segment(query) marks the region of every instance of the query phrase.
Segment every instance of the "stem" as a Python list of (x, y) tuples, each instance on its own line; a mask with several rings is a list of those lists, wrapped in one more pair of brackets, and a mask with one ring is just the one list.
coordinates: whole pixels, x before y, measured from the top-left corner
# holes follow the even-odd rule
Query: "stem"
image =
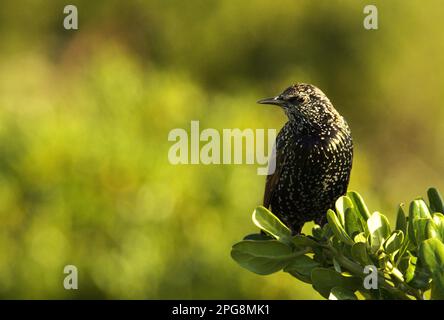
[[(330, 257), (334, 257), (340, 265), (349, 271), (356, 276), (362, 278), (366, 275), (363, 272), (362, 266), (350, 260), (346, 257), (339, 253), (336, 249), (329, 245), (323, 247), (328, 249)], [(416, 290), (412, 290), (412, 288), (405, 287), (406, 290), (402, 290), (398, 288), (392, 286), (388, 283), (384, 277), (384, 273), (378, 271), (378, 281), (381, 287), (393, 294), (403, 299), (411, 300), (407, 294), (411, 295), (420, 300), (422, 297)]]

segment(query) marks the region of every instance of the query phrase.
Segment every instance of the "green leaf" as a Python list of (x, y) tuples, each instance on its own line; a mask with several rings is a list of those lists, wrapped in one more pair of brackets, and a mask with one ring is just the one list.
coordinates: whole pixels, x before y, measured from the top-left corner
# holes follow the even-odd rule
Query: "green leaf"
[(254, 211), (252, 217), (253, 223), (261, 229), (270, 234), (280, 241), (287, 244), (291, 244), (292, 242), (290, 229), (281, 222), (276, 216), (263, 206), (258, 206)]
[(398, 208), (396, 223), (396, 230), (401, 230), (405, 235), (406, 233), (407, 225), (406, 218), (403, 207), (403, 204), (400, 204)]
[(346, 196), (340, 196), (336, 201), (335, 206), (338, 218), (343, 226), (345, 223), (345, 214), (346, 210), (353, 207), (353, 204), (351, 200)]
[(419, 248), (419, 258), (425, 269), (428, 271), (432, 278), (432, 291), (431, 295), (432, 299), (444, 299), (444, 244), (440, 240), (436, 238), (432, 238), (422, 242)]
[(430, 206), (432, 212), (437, 212), (444, 213), (444, 202), (442, 197), (438, 190), (435, 188), (429, 188), (427, 192), (429, 200)]
[(444, 270), (440, 270), (434, 274), (433, 280), (431, 288), (431, 299), (434, 300), (444, 300)]
[(427, 226), (430, 222), (434, 222), (429, 218), (418, 218), (416, 219), (415, 219), (413, 224), (414, 228), (416, 243), (420, 243), (425, 240), (429, 239), (428, 234)]
[(341, 273), (342, 271), (341, 267), (339, 263), (336, 259), (337, 258), (333, 258), (333, 266), (336, 272)]
[(318, 247), (319, 245), (316, 241), (306, 236), (302, 235), (294, 235), (292, 239), (294, 245), (300, 247), (309, 247), (313, 248), (314, 247)]
[(404, 238), (402, 245), (398, 253), (397, 252), (396, 264), (395, 262), (396, 266), (406, 254), (408, 249), (411, 244), (408, 236), (405, 235)]
[(328, 224), (336, 237), (343, 242), (350, 245), (353, 245), (354, 241), (350, 238), (341, 224), (338, 218), (333, 210), (329, 209), (327, 213), (327, 216)]
[(357, 213), (355, 208), (347, 208), (345, 211), (345, 230), (348, 235), (352, 238), (357, 234), (364, 231), (363, 226), (362, 228), (361, 220)]
[(365, 243), (363, 244), (367, 243), (367, 238), (364, 232), (362, 232), (358, 234), (353, 238), (354, 242), (359, 243), (357, 242)]
[(436, 273), (444, 270), (444, 244), (436, 238), (432, 238), (425, 241), (420, 244), (419, 251), (419, 257), (424, 264), (426, 268), (432, 275)]
[(347, 193), (347, 197), (352, 201), (353, 205), (364, 220), (365, 222), (371, 215), (363, 199), (357, 192), (351, 191)]
[(330, 294), (328, 298), (330, 300), (357, 300), (357, 298), (353, 291), (339, 287), (333, 287), (330, 292)]
[(404, 275), (406, 282), (408, 282), (413, 278), (416, 265), (416, 261), (412, 261), (412, 259), (417, 259), (409, 254), (407, 254), (399, 260), (398, 267), (398, 268)]
[(355, 292), (361, 285), (362, 280), (358, 277), (348, 276), (343, 275), (331, 269), (323, 268), (314, 268), (311, 273), (311, 277), (313, 288), (321, 294), (324, 298), (328, 298), (332, 289), (335, 287), (340, 287), (350, 291)]
[(434, 213), (432, 216), (432, 220), (434, 221), (437, 226), (444, 225), (444, 215), (441, 213)]
[(410, 205), (409, 212), (413, 218), (413, 219), (420, 218), (431, 218), (431, 215), (426, 203), (422, 199), (418, 199), (413, 201), (412, 201)]
[(374, 212), (367, 221), (368, 228), (370, 233), (370, 239), (371, 251), (374, 253), (379, 250), (385, 240), (390, 234), (390, 230), (389, 223), (386, 217), (378, 212)]
[[(427, 219), (427, 218), (431, 219), (431, 216), (426, 204), (422, 199), (418, 199), (411, 202), (409, 207), (408, 232), (408, 236), (411, 242), (415, 245), (419, 244), (418, 237), (421, 239), (424, 239), (425, 233), (425, 222), (423, 221), (418, 224), (415, 221), (418, 219)], [(420, 233), (418, 233), (418, 227), (420, 227)]]
[(384, 243), (383, 247), (386, 254), (393, 254), (397, 252), (401, 247), (403, 243), (404, 238), (404, 234), (401, 230), (397, 230), (392, 232), (392, 233)]
[[(422, 260), (410, 255), (410, 265), (407, 271), (406, 278), (407, 282), (411, 287), (423, 290), (428, 290), (430, 286), (430, 274), (427, 269), (426, 269)], [(407, 274), (413, 271), (413, 276)]]
[(351, 254), (353, 258), (354, 259), (362, 265), (367, 265), (372, 264), (372, 263), (369, 256), (367, 252), (367, 246), (365, 243), (359, 242), (353, 245), (351, 250)]
[(426, 239), (434, 238), (438, 238), (441, 242), (442, 241), (441, 236), (433, 220), (429, 219), (428, 218), (425, 228), (425, 233)]
[(290, 247), (276, 240), (255, 241), (249, 240), (245, 240), (236, 244), (232, 247), (231, 256), (239, 265), (255, 273), (262, 275), (270, 274), (278, 271), (287, 265), (292, 258), (296, 258)]
[(428, 238), (437, 238), (443, 242), (444, 242), (444, 215), (440, 213), (435, 213), (431, 216), (433, 217), (432, 219), (433, 221), (428, 224), (427, 227), (427, 234)]
[(437, 226), (444, 226), (444, 215), (440, 213), (435, 213), (432, 215), (432, 219)]
[(318, 262), (305, 255), (300, 256), (295, 258), (291, 260), (289, 264), (285, 267), (283, 271), (289, 273), (295, 277), (307, 283), (311, 283), (311, 273), (313, 269), (319, 267), (321, 264)]
[(399, 260), (398, 269), (403, 273), (405, 281), (412, 287), (417, 289), (426, 290), (429, 288), (429, 284), (430, 280), (429, 274), (424, 268), (420, 260), (408, 253)]
[(273, 240), (274, 238), (266, 234), (260, 233), (253, 233), (255, 234), (250, 234), (244, 237), (243, 240)]

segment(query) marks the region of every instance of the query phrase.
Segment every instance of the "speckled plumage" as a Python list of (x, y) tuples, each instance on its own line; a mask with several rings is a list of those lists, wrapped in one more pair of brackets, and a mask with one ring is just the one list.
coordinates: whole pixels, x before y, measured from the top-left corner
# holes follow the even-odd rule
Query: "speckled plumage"
[(346, 193), (352, 165), (353, 147), (351, 132), (344, 118), (338, 113), (324, 93), (315, 86), (307, 84), (295, 84), (276, 97), (260, 100), (259, 103), (279, 105), (283, 108), (289, 120), (280, 131), (275, 142), (276, 151), (275, 156), (275, 170), (267, 176), (264, 198), (264, 206), (271, 209), (294, 233), (299, 233), (304, 223), (312, 220), (321, 225), (325, 223), (326, 210), (333, 208), (337, 198)]

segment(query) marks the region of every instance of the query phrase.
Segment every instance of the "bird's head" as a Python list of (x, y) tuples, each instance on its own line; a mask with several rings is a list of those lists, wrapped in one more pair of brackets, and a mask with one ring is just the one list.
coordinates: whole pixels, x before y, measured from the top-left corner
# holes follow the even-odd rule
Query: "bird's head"
[(318, 124), (325, 122), (335, 121), (340, 116), (327, 97), (320, 89), (315, 86), (310, 84), (299, 83), (291, 86), (286, 89), (280, 94), (274, 97), (259, 100), (258, 103), (265, 104), (277, 105), (284, 109), (286, 114), (290, 120), (301, 121), (313, 124)]

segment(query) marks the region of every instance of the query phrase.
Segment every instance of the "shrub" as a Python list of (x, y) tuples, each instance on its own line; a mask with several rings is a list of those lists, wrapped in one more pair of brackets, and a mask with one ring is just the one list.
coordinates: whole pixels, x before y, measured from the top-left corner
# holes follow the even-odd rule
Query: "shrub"
[(232, 247), (231, 256), (240, 266), (260, 275), (266, 275), (281, 271), (288, 273), (301, 281), (308, 283), (326, 299), (361, 299), (444, 299), (444, 202), (439, 192), (431, 187), (428, 191), (428, 205), (422, 197), (411, 201), (407, 216), (402, 205), (399, 205), (395, 227), (391, 227), (387, 217), (378, 212), (370, 212), (361, 196), (356, 192), (350, 192), (336, 200), (335, 211), (327, 210), (327, 223), (322, 227), (314, 225), (311, 235), (292, 235), (290, 230), (271, 212), (260, 205), (253, 212), (252, 221), (264, 232), (249, 235)]

